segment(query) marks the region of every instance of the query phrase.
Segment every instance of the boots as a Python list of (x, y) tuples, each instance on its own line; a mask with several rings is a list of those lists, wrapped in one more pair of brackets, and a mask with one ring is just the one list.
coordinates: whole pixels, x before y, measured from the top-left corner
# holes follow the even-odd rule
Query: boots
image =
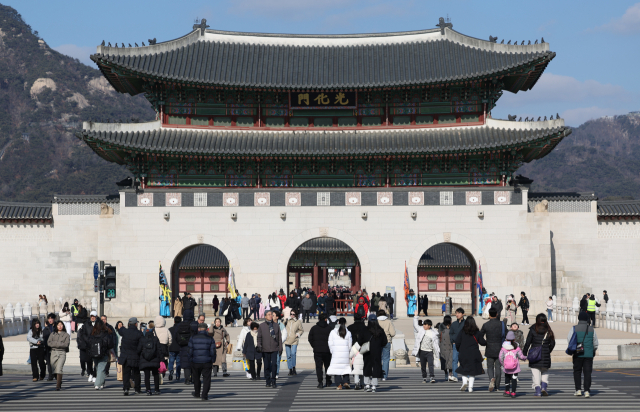
[(172, 381), (173, 379), (173, 371), (170, 371), (169, 374), (169, 381)]
[(541, 385), (541, 395), (546, 397), (547, 395), (548, 397), (547, 386), (548, 384), (546, 382), (542, 382)]
[(181, 373), (180, 369), (177, 369), (176, 372), (176, 380), (179, 381), (180, 379)]
[(295, 367), (292, 368), (293, 374), (293, 375), (297, 375), (297, 372)]
[(541, 394), (541, 388), (540, 386), (536, 386), (535, 388), (535, 392), (534, 396), (539, 397), (543, 396)]
[(57, 374), (56, 376), (57, 382), (56, 387), (56, 391), (60, 391), (61, 389), (62, 378), (62, 374)]

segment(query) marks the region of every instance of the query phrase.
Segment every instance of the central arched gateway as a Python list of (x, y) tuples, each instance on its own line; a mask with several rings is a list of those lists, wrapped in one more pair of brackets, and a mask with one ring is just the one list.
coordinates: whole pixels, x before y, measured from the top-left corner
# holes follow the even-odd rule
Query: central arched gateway
[(318, 294), (320, 290), (336, 285), (347, 286), (353, 291), (358, 290), (360, 286), (361, 267), (359, 259), (351, 247), (339, 239), (324, 237), (308, 240), (299, 246), (293, 253), (289, 260), (287, 268), (288, 289), (308, 287)]

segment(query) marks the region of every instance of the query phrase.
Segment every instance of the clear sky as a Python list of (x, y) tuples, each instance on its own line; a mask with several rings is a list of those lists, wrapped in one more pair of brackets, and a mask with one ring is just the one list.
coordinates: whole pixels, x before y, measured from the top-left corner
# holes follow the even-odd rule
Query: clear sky
[(236, 0), (232, 1), (204, 0), (112, 0), (108, 2), (85, 0), (0, 0), (18, 10), (29, 25), (53, 48), (94, 66), (88, 57), (103, 40), (109, 42), (140, 43), (154, 37), (160, 42), (176, 38), (190, 32), (195, 18), (206, 18), (211, 28), (223, 30), (287, 33), (313, 33), (330, 34), (399, 31), (434, 28), (441, 16), (450, 16), (455, 31), (487, 40), (490, 35), (519, 42), (544, 38), (557, 54), (533, 90), (515, 95), (506, 91), (493, 113), (494, 117), (506, 118), (507, 114), (538, 117), (558, 113), (575, 127), (588, 119), (640, 110), (640, 3), (635, 1), (555, 0), (522, 1), (420, 0)]

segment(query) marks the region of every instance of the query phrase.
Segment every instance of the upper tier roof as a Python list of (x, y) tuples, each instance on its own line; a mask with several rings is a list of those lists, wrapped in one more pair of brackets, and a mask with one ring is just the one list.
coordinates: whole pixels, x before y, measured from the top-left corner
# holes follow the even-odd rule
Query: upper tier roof
[[(176, 155), (223, 156), (297, 156), (408, 155), (464, 153), (511, 148), (531, 147), (524, 160), (543, 157), (571, 132), (562, 119), (534, 122), (521, 122), (487, 119), (485, 125), (432, 128), (389, 129), (371, 130), (271, 130), (267, 128), (245, 129), (203, 129), (162, 127), (159, 121), (135, 124), (124, 124), (84, 122), (82, 131), (77, 131), (76, 136), (86, 142), (97, 153), (108, 160), (124, 163), (123, 155), (127, 152), (156, 153)], [(109, 152), (119, 152), (119, 158), (110, 157)]]
[(50, 203), (43, 204), (37, 203), (2, 202), (0, 202), (0, 221), (52, 221), (52, 207)]
[[(516, 45), (500, 44), (463, 35), (446, 27), (442, 35), (440, 29), (391, 33), (340, 35), (299, 35), (244, 33), (197, 29), (183, 37), (170, 41), (142, 47), (121, 48), (98, 45), (97, 53), (91, 56), (117, 90), (124, 92), (141, 91), (136, 87), (127, 87), (114, 80), (109, 66), (124, 69), (142, 77), (182, 83), (259, 88), (314, 89), (388, 87), (463, 81), (485, 78), (491, 75), (526, 76), (523, 82), (508, 82), (507, 90), (515, 91), (531, 89), (555, 53), (549, 50), (549, 44)], [(536, 66), (533, 71), (516, 73), (519, 67), (527, 65)]]

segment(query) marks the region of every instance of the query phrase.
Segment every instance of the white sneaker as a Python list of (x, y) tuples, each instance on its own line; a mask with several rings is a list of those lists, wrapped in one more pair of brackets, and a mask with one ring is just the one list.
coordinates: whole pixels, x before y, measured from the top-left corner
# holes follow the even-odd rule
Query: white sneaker
[(551, 323), (555, 322), (552, 320), (547, 321), (550, 323)]
[(469, 387), (468, 392), (473, 392), (473, 388)]
[(452, 382), (458, 382), (458, 378), (454, 376), (451, 376), (449, 380)]
[(590, 394), (589, 391), (585, 391), (584, 393), (584, 397), (586, 398), (590, 398)]
[(96, 381), (96, 377), (92, 377), (92, 382), (95, 383)]
[(468, 384), (467, 383), (463, 383), (463, 384), (460, 390), (461, 391), (463, 392), (467, 390), (468, 386)]
[(88, 378), (88, 382), (93, 382), (93, 378), (92, 375), (89, 375)]
[(95, 390), (99, 390), (100, 388), (96, 386), (94, 388)]
[(276, 375), (276, 379), (279, 379), (279, 377), (280, 376)]
[(578, 391), (575, 391), (574, 395), (577, 396), (582, 396), (582, 394), (581, 390), (576, 390)]

